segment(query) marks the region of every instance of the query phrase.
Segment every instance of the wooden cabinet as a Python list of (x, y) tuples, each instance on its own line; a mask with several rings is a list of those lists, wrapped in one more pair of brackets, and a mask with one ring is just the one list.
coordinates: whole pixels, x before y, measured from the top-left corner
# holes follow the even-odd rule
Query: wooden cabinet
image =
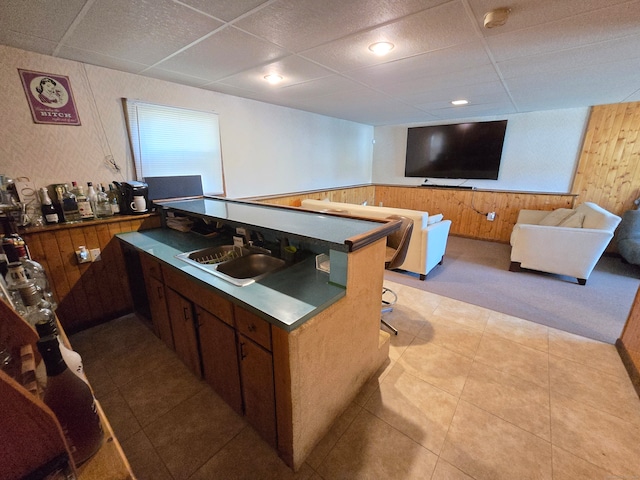
[(235, 411), (244, 416), (260, 435), (273, 446), (277, 448), (277, 435), (271, 324), (260, 317), (242, 308), (194, 281), (190, 280), (175, 269), (162, 265), (146, 253), (140, 253), (153, 324), (158, 335), (174, 350), (182, 361), (199, 377), (203, 376), (209, 384)]
[(169, 348), (174, 349), (173, 335), (166, 303), (165, 287), (161, 281), (151, 277), (147, 283), (147, 292), (153, 325), (157, 336), (162, 339)]
[(243, 415), (243, 409), (235, 330), (217, 317), (201, 307), (196, 305), (196, 314), (198, 319), (199, 335), (204, 378), (219, 395), (239, 414)]
[(198, 343), (194, 313), (194, 307), (192, 302), (165, 285), (165, 290), (167, 306), (173, 337), (174, 348), (178, 356), (193, 373), (199, 378), (201, 377), (200, 356), (198, 348)]
[(275, 399), (273, 368), (273, 362), (271, 353), (267, 351), (240, 333), (238, 339), (240, 358), (240, 372), (242, 392), (244, 404), (244, 413), (248, 421), (263, 438), (273, 447), (277, 447)]
[(260, 317), (234, 304), (234, 314), (238, 338), (238, 346), (240, 362), (240, 374), (245, 416), (249, 422), (263, 438), (273, 446), (277, 448), (276, 419), (273, 362), (271, 340), (271, 325)]

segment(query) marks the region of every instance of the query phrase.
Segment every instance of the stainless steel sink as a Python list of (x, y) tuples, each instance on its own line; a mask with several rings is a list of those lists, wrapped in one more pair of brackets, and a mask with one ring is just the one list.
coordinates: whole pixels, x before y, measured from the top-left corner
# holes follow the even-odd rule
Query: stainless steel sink
[(218, 246), (175, 255), (178, 259), (238, 286), (245, 286), (253, 283), (285, 265), (285, 261), (262, 253), (252, 253), (245, 248), (232, 246)]
[(256, 253), (241, 257), (222, 263), (218, 266), (217, 271), (224, 274), (237, 279), (252, 279), (256, 280), (263, 277), (267, 274), (284, 266), (284, 260), (260, 253)]

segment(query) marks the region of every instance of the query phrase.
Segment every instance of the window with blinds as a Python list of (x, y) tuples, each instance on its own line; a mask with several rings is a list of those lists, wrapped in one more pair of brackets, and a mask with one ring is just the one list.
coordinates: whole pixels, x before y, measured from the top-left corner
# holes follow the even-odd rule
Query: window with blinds
[(137, 180), (144, 181), (144, 177), (165, 177), (191, 175), (198, 175), (202, 177), (203, 190), (205, 194), (224, 195), (224, 179), (220, 145), (219, 122), (218, 115), (214, 113), (146, 103), (125, 98), (124, 106), (126, 111), (130, 141), (134, 159)]

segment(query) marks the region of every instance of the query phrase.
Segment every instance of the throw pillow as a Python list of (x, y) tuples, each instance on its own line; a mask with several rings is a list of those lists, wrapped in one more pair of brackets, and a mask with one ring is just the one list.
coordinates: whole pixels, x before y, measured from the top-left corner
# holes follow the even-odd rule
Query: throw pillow
[(578, 228), (582, 228), (585, 217), (585, 213), (577, 211), (571, 215), (561, 222), (559, 226), (562, 227)]
[(574, 210), (566, 208), (560, 208), (552, 211), (543, 218), (539, 223), (539, 225), (548, 226), (558, 226), (566, 219), (574, 213)]
[(429, 215), (428, 217), (427, 224), (429, 225), (442, 221), (443, 217), (443, 214), (439, 214), (435, 215)]

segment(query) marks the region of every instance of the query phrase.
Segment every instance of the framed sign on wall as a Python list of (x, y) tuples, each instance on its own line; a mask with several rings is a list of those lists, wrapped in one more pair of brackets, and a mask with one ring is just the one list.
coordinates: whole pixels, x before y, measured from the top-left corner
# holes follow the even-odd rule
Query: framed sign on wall
[(68, 77), (40, 72), (18, 69), (29, 105), (34, 123), (41, 124), (76, 125), (81, 125)]

